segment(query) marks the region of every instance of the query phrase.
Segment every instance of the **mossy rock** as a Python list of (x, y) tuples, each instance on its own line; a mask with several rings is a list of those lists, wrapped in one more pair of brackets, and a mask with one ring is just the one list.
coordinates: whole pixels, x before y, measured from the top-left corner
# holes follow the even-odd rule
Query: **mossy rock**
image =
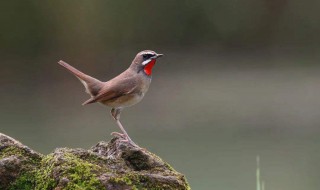
[(12, 190), (32, 189), (35, 185), (34, 175), (34, 171), (39, 168), (39, 165), (43, 157), (44, 156), (32, 150), (26, 146), (12, 138), (0, 133), (0, 189), (3, 190), (9, 189)]
[(109, 142), (100, 142), (89, 150), (64, 148), (58, 148), (51, 154), (44, 156), (34, 151), (8, 136), (0, 133), (0, 190), (26, 190), (30, 189), (41, 190), (103, 190), (122, 190), (151, 189), (157, 190), (168, 189), (182, 190), (190, 188), (184, 176), (173, 169), (172, 167), (157, 156), (144, 149), (138, 148), (131, 145), (116, 138), (113, 139)]

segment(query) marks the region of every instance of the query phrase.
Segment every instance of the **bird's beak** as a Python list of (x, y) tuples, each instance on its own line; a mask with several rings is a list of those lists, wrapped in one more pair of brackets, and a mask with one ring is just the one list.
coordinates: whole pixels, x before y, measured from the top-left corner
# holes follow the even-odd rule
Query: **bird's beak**
[(158, 58), (163, 56), (163, 54), (157, 54), (155, 58), (157, 59)]

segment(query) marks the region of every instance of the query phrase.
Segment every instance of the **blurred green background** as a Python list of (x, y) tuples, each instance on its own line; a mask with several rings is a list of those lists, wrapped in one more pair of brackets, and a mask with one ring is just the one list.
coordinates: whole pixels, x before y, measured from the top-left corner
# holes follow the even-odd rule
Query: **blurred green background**
[(110, 79), (126, 69), (137, 52), (146, 49), (151, 49), (166, 55), (155, 65), (152, 85), (143, 101), (135, 106), (124, 111), (122, 115), (122, 122), (135, 142), (162, 157), (176, 169), (185, 174), (192, 188), (198, 190), (214, 189), (231, 190), (244, 190), (255, 189), (255, 157), (260, 154), (262, 178), (266, 184), (266, 190), (316, 190), (320, 188), (319, 174), (320, 92), (320, 11), (320, 1), (278, 0), (250, 0), (156, 1), (144, 0), (100, 1), (94, 0), (16, 1), (1, 1), (0, 12), (0, 54), (1, 58), (0, 81), (0, 131), (13, 137), (41, 153), (49, 153), (56, 147), (75, 147), (88, 148), (102, 140), (109, 140), (111, 131), (119, 131), (107, 108), (99, 105), (80, 106), (88, 97), (79, 81), (57, 64), (58, 60), (62, 59), (79, 69), (102, 80)]

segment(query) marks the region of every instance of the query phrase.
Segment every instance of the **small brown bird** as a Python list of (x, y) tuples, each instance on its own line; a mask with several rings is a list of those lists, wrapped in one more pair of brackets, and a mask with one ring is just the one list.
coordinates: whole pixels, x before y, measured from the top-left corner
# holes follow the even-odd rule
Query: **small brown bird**
[(122, 133), (113, 132), (112, 135), (118, 136), (122, 138), (126, 141), (135, 146), (137, 146), (131, 139), (125, 130), (120, 122), (120, 117), (121, 111), (125, 108), (133, 105), (141, 101), (148, 89), (150, 85), (152, 76), (152, 69), (156, 62), (156, 59), (163, 55), (150, 50), (145, 50), (138, 53), (127, 70), (122, 73), (114, 78), (106, 82), (102, 82), (90, 76), (83, 73), (65, 62), (61, 60), (58, 63), (67, 69), (73, 74), (81, 81), (85, 88), (87, 93), (92, 97), (83, 103), (83, 105), (94, 103), (98, 102), (107, 106), (111, 107), (111, 114), (115, 120), (120, 129), (121, 129)]

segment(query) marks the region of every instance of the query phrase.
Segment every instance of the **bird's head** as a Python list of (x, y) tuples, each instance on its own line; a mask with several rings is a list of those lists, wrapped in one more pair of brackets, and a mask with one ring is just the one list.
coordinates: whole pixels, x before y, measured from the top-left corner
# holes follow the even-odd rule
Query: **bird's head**
[(149, 50), (146, 50), (139, 52), (134, 59), (131, 65), (132, 68), (137, 69), (138, 72), (143, 71), (146, 75), (150, 76), (152, 73), (152, 69), (156, 62), (157, 58), (158, 58), (164, 55), (163, 54), (159, 54), (153, 51)]

